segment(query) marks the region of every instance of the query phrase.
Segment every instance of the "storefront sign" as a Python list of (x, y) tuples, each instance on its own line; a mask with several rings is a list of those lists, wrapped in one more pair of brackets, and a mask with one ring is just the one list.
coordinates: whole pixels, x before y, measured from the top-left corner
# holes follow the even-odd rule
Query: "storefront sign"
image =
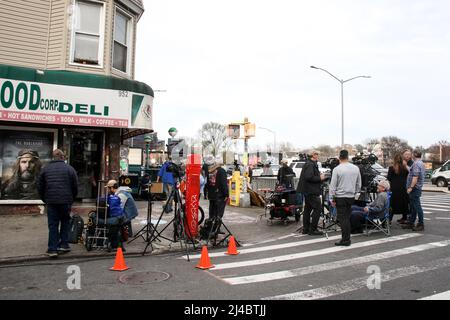
[(0, 120), (37, 123), (47, 123), (65, 125), (128, 128), (152, 129), (152, 109), (153, 97), (149, 95), (117, 90), (92, 88), (20, 81), (0, 78)]

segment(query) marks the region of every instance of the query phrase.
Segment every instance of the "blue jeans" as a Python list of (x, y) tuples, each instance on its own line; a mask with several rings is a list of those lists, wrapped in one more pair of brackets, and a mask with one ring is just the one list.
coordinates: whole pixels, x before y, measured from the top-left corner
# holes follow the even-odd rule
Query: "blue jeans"
[(418, 223), (423, 225), (424, 221), (424, 215), (420, 200), (420, 199), (422, 192), (421, 190), (414, 188), (412, 192), (409, 194), (410, 204), (410, 211), (409, 222), (413, 224), (415, 223), (416, 217), (418, 214)]
[(67, 204), (47, 204), (48, 227), (49, 231), (48, 246), (48, 251), (57, 251), (57, 247), (69, 248), (68, 237), (69, 230), (70, 226), (70, 215), (71, 205)]
[(163, 190), (166, 194), (167, 196), (167, 200), (165, 206), (166, 212), (172, 211), (173, 210), (172, 205), (174, 199), (173, 198), (168, 201), (173, 187), (172, 185), (168, 183), (164, 183), (163, 186)]

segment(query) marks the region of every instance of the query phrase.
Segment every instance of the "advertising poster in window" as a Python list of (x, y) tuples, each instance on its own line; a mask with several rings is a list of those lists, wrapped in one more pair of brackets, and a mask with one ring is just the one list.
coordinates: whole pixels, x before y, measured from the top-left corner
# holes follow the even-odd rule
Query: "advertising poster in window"
[(55, 144), (57, 131), (41, 129), (30, 131), (22, 129), (0, 128), (0, 200), (39, 200), (40, 198), (37, 189), (37, 180), (42, 167), (46, 165), (51, 159), (52, 150), (55, 148)]

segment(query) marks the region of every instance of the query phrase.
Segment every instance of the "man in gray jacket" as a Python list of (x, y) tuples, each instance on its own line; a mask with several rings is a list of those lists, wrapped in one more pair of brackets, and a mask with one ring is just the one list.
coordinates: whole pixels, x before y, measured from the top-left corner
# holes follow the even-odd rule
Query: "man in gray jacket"
[(352, 209), (351, 208), (355, 200), (355, 196), (361, 189), (361, 177), (359, 168), (353, 164), (349, 163), (347, 150), (341, 150), (339, 157), (340, 164), (333, 170), (329, 193), (332, 200), (332, 206), (337, 208), (337, 219), (340, 225), (342, 234), (342, 239), (334, 244), (338, 246), (350, 246), (351, 242), (350, 238), (351, 230), (350, 218)]

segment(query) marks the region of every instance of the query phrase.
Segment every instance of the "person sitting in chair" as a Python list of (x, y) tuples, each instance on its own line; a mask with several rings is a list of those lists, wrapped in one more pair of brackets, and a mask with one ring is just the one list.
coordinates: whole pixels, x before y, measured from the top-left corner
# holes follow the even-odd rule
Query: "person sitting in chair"
[(286, 188), (293, 188), (294, 184), (294, 180), (295, 174), (292, 168), (288, 166), (288, 162), (286, 159), (282, 159), (284, 160), (281, 160), (281, 166), (278, 172), (277, 177), (278, 184), (283, 186)]
[(389, 181), (385, 180), (378, 183), (377, 189), (378, 195), (376, 199), (365, 207), (357, 206), (356, 205), (352, 206), (352, 212), (350, 220), (352, 233), (363, 233), (363, 226), (367, 213), (371, 217), (383, 218), (385, 213), (388, 196), (387, 192), (390, 190), (390, 185)]

